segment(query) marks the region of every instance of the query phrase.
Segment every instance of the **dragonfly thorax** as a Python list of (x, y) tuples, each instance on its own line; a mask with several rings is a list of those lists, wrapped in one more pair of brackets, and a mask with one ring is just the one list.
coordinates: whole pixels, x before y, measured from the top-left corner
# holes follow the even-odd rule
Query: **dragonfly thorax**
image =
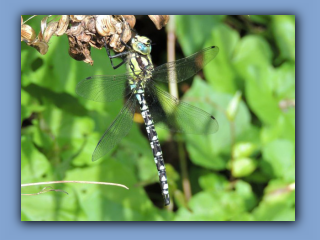
[(154, 69), (150, 54), (151, 50), (151, 41), (148, 37), (137, 36), (132, 39), (131, 45), (132, 43), (132, 51), (130, 51), (128, 58), (127, 70), (132, 76), (134, 81), (138, 81), (141, 80), (142, 82), (146, 82), (151, 76)]

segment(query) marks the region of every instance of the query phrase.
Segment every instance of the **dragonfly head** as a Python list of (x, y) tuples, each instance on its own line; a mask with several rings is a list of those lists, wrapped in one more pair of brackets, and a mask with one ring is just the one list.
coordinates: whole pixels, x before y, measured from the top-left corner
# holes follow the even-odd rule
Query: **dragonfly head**
[(137, 35), (133, 38), (132, 38), (131, 42), (133, 50), (143, 55), (147, 55), (151, 53), (151, 40), (148, 38), (143, 36), (139, 36)]

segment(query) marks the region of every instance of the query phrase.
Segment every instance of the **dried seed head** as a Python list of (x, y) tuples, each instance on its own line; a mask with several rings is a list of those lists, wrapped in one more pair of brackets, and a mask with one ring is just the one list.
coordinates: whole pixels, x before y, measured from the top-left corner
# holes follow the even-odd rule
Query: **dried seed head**
[(64, 34), (66, 31), (69, 25), (69, 15), (62, 15), (59, 21), (57, 29), (55, 33), (56, 36), (60, 36)]
[(81, 34), (77, 36), (77, 40), (83, 42), (89, 42), (91, 39), (91, 35), (89, 35), (84, 32), (81, 33)]
[(85, 59), (83, 60), (85, 63), (89, 63), (92, 67), (94, 61), (92, 60), (91, 55), (90, 49), (90, 45), (88, 46), (89, 48), (85, 48), (83, 51), (83, 53), (85, 57)]
[[(91, 46), (100, 49), (104, 47), (107, 43), (115, 52), (122, 52), (125, 48), (124, 43), (128, 43), (132, 37), (133, 34), (132, 29), (136, 23), (136, 19), (134, 15), (61, 15), (59, 22), (48, 22), (49, 15), (41, 20), (41, 30), (37, 37), (33, 29), (26, 24), (24, 27), (22, 15), (21, 18), (21, 40), (26, 41), (28, 45), (35, 47), (41, 54), (45, 54), (48, 49), (48, 43), (53, 34), (60, 36), (64, 34), (68, 35), (69, 43), (69, 52), (70, 56), (77, 60), (80, 60), (88, 63), (93, 64), (90, 54)], [(159, 29), (166, 25), (169, 19), (169, 15), (151, 15), (149, 16), (156, 26)]]
[(87, 17), (83, 20), (85, 31), (89, 34), (95, 35), (97, 31), (96, 30), (96, 26), (95, 28), (96, 23), (95, 18), (93, 16), (89, 16)]
[(123, 18), (124, 16), (126, 22), (129, 24), (130, 28), (133, 28), (135, 26), (136, 20), (135, 16), (133, 15), (123, 15)]
[(119, 47), (115, 47), (113, 48), (115, 52), (120, 52), (124, 51), (125, 47), (124, 45), (120, 45)]
[(70, 19), (74, 22), (80, 22), (88, 15), (70, 15)]
[(47, 20), (49, 16), (44, 17), (41, 21), (41, 32), (43, 36), (45, 30), (47, 26)]
[(110, 47), (115, 48), (119, 47), (118, 44), (120, 41), (120, 36), (117, 34), (116, 34), (112, 35), (112, 36), (109, 43)]
[(124, 24), (124, 31), (123, 29), (121, 40), (125, 43), (126, 43), (131, 39), (132, 35), (131, 29), (129, 25), (130, 24)]
[(26, 24), (23, 24), (21, 27), (21, 41), (24, 41), (28, 43), (32, 42), (36, 37), (36, 34), (33, 28), (30, 26)]
[(37, 49), (38, 52), (40, 52), (40, 54), (45, 55), (47, 53), (48, 49), (48, 44), (45, 42), (41, 41), (38, 39), (35, 40), (35, 41), (30, 44), (30, 46), (31, 46)]
[(90, 55), (90, 45), (87, 43), (82, 44), (80, 41), (77, 41), (75, 36), (68, 36), (69, 44), (70, 48), (69, 49), (69, 55), (73, 58), (79, 61), (83, 61), (92, 65), (93, 65), (93, 61)]
[(71, 25), (70, 29), (67, 30), (67, 35), (77, 36), (81, 34), (82, 33), (84, 29), (81, 23), (82, 22), (73, 22)]
[[(122, 42), (126, 43), (130, 40), (132, 35), (130, 26), (126, 20), (122, 15), (98, 15), (96, 18), (96, 26), (97, 32), (99, 35), (104, 37), (106, 43), (109, 43), (109, 45), (114, 51), (118, 52), (122, 52), (125, 48), (125, 47), (122, 43)], [(96, 45), (100, 46), (100, 44), (96, 44), (92, 42), (90, 42), (91, 46), (96, 46)], [(131, 25), (134, 25), (133, 20), (132, 21)], [(99, 37), (97, 37), (97, 41), (99, 41)], [(101, 42), (102, 46), (104, 42)]]
[(122, 52), (125, 48), (124, 44), (123, 46), (122, 43), (120, 41), (120, 36), (117, 34), (113, 34), (115, 35), (112, 35), (109, 43), (110, 47), (112, 47), (115, 52)]
[(47, 43), (48, 43), (53, 34), (56, 32), (58, 26), (58, 22), (53, 21), (51, 22), (47, 25), (47, 27), (44, 32), (43, 37), (43, 41)]
[[(93, 35), (90, 40), (89, 42), (90, 46), (91, 46), (95, 48), (100, 49), (104, 47), (104, 42), (108, 42), (105, 38), (98, 38), (97, 39), (96, 35)], [(104, 41), (102, 40), (104, 39)]]
[(116, 33), (121, 34), (122, 33), (122, 29), (123, 23), (121, 22), (117, 22), (114, 24), (115, 30), (116, 28)]
[(117, 21), (113, 19), (114, 18), (110, 15), (98, 15), (96, 18), (96, 29), (99, 35), (104, 36), (106, 36), (114, 34), (116, 31), (115, 26), (117, 23)]
[(149, 17), (153, 22), (158, 30), (159, 30), (167, 24), (170, 18), (169, 15), (148, 15)]

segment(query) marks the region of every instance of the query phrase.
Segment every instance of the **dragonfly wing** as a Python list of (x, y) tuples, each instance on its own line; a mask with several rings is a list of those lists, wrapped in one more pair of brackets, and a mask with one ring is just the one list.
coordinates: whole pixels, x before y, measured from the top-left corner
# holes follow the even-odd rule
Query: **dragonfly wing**
[(130, 78), (126, 73), (121, 75), (110, 76), (108, 75), (98, 75), (89, 77), (79, 82), (76, 87), (76, 91), (78, 95), (87, 99), (99, 102), (110, 102), (115, 101), (121, 99), (129, 94), (129, 88), (127, 84), (128, 78)]
[(152, 117), (155, 123), (165, 123), (157, 126), (168, 129), (174, 132), (188, 133), (197, 134), (211, 134), (217, 132), (219, 128), (217, 120), (210, 114), (200, 109), (185, 102), (179, 100), (163, 90), (158, 87), (153, 83), (149, 82), (145, 90), (146, 100)]
[(93, 153), (92, 158), (93, 162), (97, 160), (106, 154), (116, 146), (124, 136), (126, 136), (131, 128), (135, 111), (136, 100), (132, 94), (121, 111), (116, 118), (103, 135), (99, 141)]
[(180, 82), (192, 77), (202, 69), (206, 65), (215, 58), (219, 51), (219, 49), (217, 46), (213, 46), (202, 50), (190, 56), (173, 62), (169, 62), (158, 67), (154, 70), (152, 74), (152, 78), (157, 81), (166, 82)]

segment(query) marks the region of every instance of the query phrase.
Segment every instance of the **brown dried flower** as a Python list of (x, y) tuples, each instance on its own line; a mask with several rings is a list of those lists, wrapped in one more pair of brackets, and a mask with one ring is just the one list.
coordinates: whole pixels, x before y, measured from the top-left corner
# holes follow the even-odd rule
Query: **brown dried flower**
[[(136, 23), (135, 15), (61, 15), (59, 21), (48, 21), (49, 15), (41, 20), (41, 30), (37, 37), (36, 34), (32, 27), (23, 23), (23, 20), (21, 16), (21, 41), (25, 41), (29, 45), (37, 49), (41, 54), (45, 54), (48, 50), (48, 42), (53, 35), (60, 36), (65, 34), (68, 36), (69, 44), (69, 55), (76, 60), (83, 61), (92, 65), (93, 63), (90, 51), (92, 47), (99, 49), (103, 48), (105, 43), (116, 52), (122, 52), (125, 48), (125, 44), (129, 42), (133, 34), (132, 30)], [(154, 23), (157, 29), (160, 29), (168, 23), (170, 17), (167, 15), (149, 15), (150, 18)]]

